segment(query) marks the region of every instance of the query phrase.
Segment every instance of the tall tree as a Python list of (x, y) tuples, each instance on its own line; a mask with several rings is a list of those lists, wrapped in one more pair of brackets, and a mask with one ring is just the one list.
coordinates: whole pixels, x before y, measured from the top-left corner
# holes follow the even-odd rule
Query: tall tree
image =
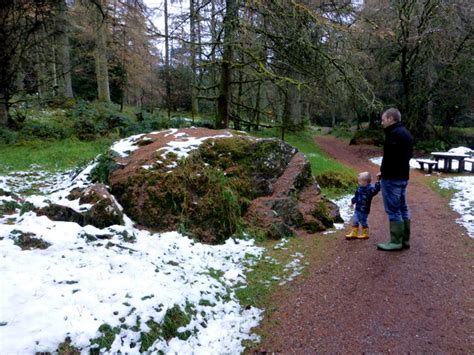
[(22, 71), (25, 61), (31, 61), (32, 53), (49, 36), (46, 25), (53, 15), (51, 2), (47, 1), (28, 2), (26, 1), (8, 1), (2, 0), (0, 4), (0, 49), (0, 127), (4, 127), (8, 125), (9, 121), (9, 115), (10, 101), (13, 95), (16, 91), (15, 83), (18, 82), (18, 74)]
[(190, 16), (190, 48), (191, 64), (191, 68), (193, 75), (193, 79), (191, 85), (191, 111), (193, 119), (198, 114), (199, 110), (197, 94), (197, 83), (196, 79), (197, 77), (197, 67), (196, 63), (197, 45), (196, 36), (197, 32), (196, 25), (197, 16), (196, 5), (200, 4), (195, 0), (189, 0)]
[(168, 4), (168, 0), (164, 0), (164, 9), (165, 31), (165, 70), (164, 74), (165, 74), (166, 97), (166, 101), (167, 115), (168, 119), (171, 119), (171, 92), (170, 61), (170, 50), (169, 41), (170, 37), (169, 28), (169, 19)]
[(230, 106), (231, 102), (231, 88), (234, 45), (235, 31), (237, 24), (238, 18), (239, 0), (226, 0), (225, 13), (223, 21), (223, 30), (224, 34), (223, 43), (223, 51), (221, 65), (221, 74), (219, 88), (219, 92), (217, 100), (218, 106), (217, 119), (216, 126), (222, 128), (228, 127), (231, 116)]
[(70, 47), (69, 38), (69, 26), (67, 5), (65, 0), (57, 0), (58, 13), (57, 20), (58, 39), (57, 42), (57, 53), (59, 58), (60, 68), (61, 70), (58, 83), (59, 87), (59, 94), (65, 97), (72, 98), (73, 94), (71, 75)]
[(91, 6), (93, 17), (93, 22), (96, 34), (95, 51), (95, 63), (97, 84), (98, 100), (101, 101), (110, 102), (109, 72), (108, 71), (107, 46), (107, 36), (108, 32), (106, 18), (107, 20), (106, 11), (105, 0), (98, 0), (97, 4), (88, 5)]

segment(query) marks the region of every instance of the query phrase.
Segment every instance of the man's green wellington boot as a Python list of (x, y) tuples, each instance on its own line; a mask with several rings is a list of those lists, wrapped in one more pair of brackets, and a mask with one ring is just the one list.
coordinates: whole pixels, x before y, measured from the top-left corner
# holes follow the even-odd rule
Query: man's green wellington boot
[(404, 233), (402, 241), (402, 245), (404, 249), (409, 249), (410, 247), (410, 242), (411, 222), (409, 219), (405, 219), (404, 222)]
[(389, 251), (393, 251), (402, 250), (403, 246), (402, 247), (402, 242), (405, 231), (405, 225), (403, 221), (390, 221), (390, 242), (386, 243), (377, 244), (377, 248), (381, 250)]

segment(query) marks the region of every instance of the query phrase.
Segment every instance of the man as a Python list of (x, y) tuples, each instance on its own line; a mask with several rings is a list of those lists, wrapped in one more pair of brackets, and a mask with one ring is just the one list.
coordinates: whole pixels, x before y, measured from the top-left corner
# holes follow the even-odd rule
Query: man
[(413, 148), (413, 139), (409, 131), (406, 129), (401, 121), (401, 115), (398, 109), (394, 108), (390, 108), (382, 114), (382, 125), (385, 133), (384, 152), (379, 176), (381, 176), (381, 188), (385, 210), (389, 217), (390, 229), (390, 241), (386, 243), (377, 244), (378, 249), (388, 251), (400, 250), (409, 248), (410, 232), (410, 216), (406, 200), (406, 190), (409, 178), (409, 162), (412, 156)]

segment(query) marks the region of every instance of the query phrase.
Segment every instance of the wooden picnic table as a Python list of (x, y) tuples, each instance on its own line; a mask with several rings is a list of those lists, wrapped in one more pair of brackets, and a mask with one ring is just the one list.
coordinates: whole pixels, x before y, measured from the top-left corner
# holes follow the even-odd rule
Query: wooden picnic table
[[(464, 168), (464, 160), (470, 156), (466, 154), (453, 153), (447, 152), (431, 152), (431, 154), (438, 163), (438, 170), (442, 170), (446, 172), (447, 172), (451, 171), (452, 167), (452, 161), (456, 159), (459, 163), (458, 164), (458, 171), (459, 173), (463, 172)], [(439, 164), (439, 160), (443, 160), (443, 169), (441, 169)]]

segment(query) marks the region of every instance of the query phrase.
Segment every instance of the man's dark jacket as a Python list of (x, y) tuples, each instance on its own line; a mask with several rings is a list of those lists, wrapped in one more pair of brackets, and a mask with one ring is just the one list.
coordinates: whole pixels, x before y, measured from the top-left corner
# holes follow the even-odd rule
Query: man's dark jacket
[(400, 121), (389, 126), (384, 129), (385, 136), (384, 151), (381, 167), (382, 178), (390, 180), (409, 180), (409, 162), (412, 157), (413, 149), (413, 139), (410, 133)]

